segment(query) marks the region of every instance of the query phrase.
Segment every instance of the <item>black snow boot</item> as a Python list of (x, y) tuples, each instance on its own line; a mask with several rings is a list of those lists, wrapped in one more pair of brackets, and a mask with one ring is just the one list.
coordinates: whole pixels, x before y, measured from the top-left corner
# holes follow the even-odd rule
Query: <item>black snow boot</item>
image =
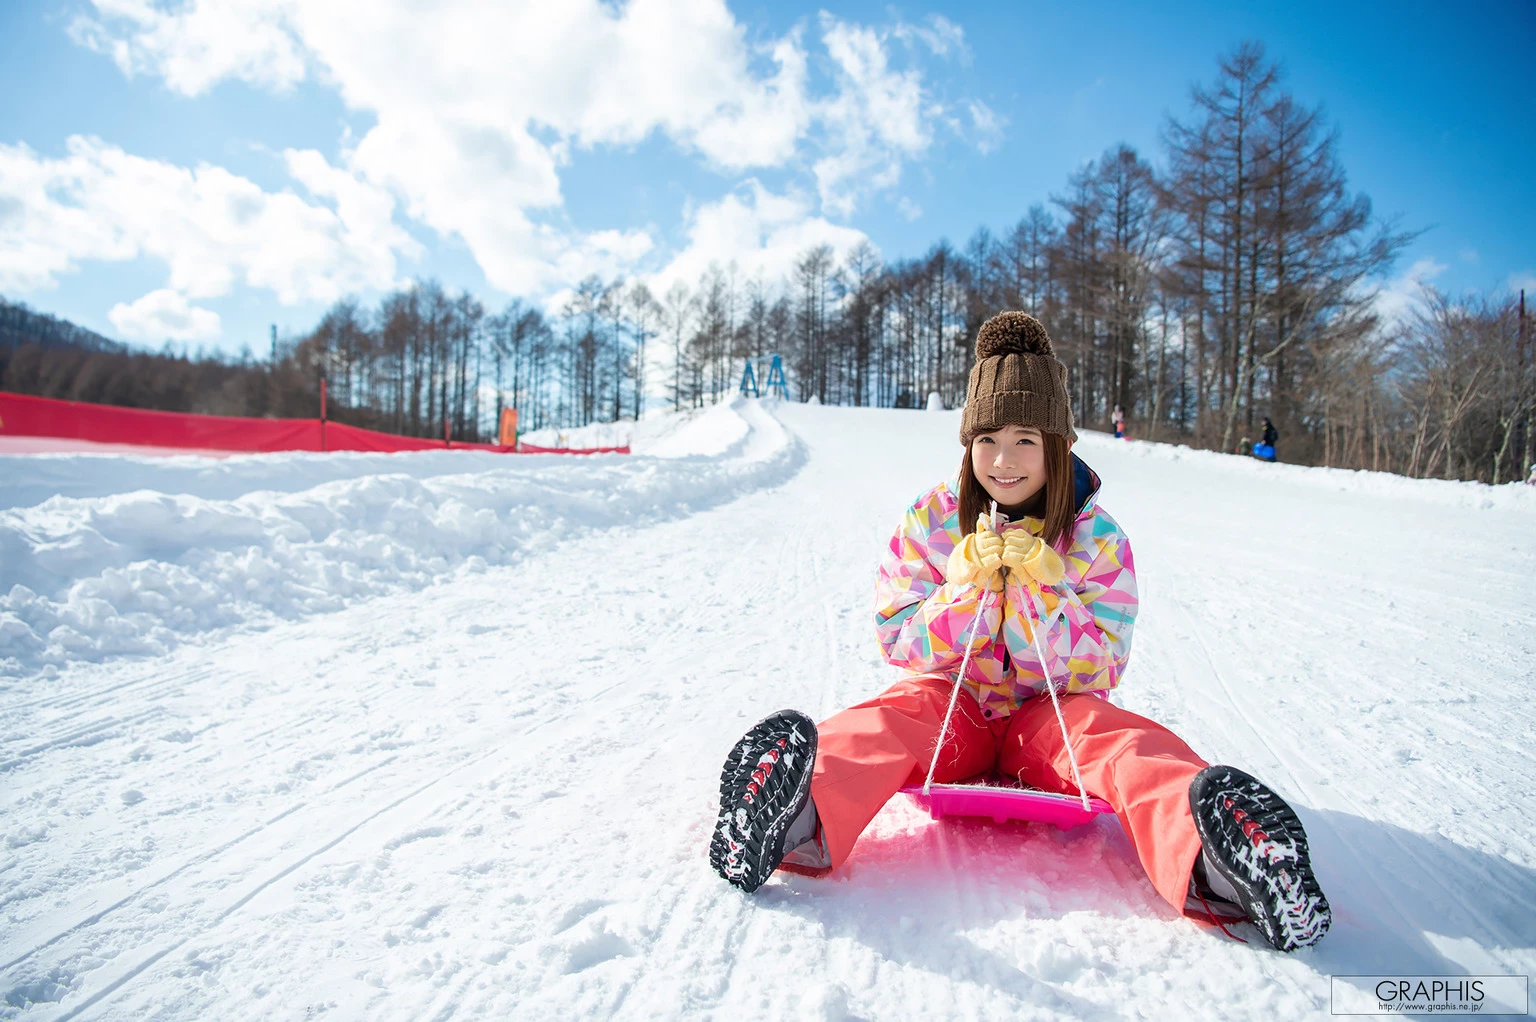
[(787, 852), (786, 841), (792, 824), (807, 806), (817, 743), (817, 731), (811, 719), (798, 711), (786, 710), (770, 715), (750, 730), (735, 746), (725, 761), (721, 777), (719, 813), (710, 847), (710, 863), (724, 879), (748, 892), (758, 889), (778, 867)]
[(1322, 938), (1331, 923), (1331, 911), (1312, 870), (1306, 834), (1294, 811), (1271, 789), (1241, 770), (1225, 766), (1210, 766), (1197, 773), (1190, 786), (1190, 803), (1203, 848), (1207, 872), (1214, 868), (1236, 894), (1238, 903), (1273, 948), (1287, 952), (1311, 945)]

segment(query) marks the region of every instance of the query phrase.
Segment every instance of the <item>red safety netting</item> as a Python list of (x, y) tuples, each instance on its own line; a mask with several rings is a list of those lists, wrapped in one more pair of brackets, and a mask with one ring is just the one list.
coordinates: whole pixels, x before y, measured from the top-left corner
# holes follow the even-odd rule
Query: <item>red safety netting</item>
[(248, 452), (321, 451), (320, 421), (303, 419), (267, 419), (174, 413), (51, 399), (0, 392), (0, 434), (66, 438), (105, 443), (129, 444), (180, 449)]
[(274, 419), (165, 412), (77, 402), (0, 392), (0, 435), (62, 438), (109, 444), (127, 444), (169, 449), (256, 453), (291, 451), (335, 451), (392, 452), (449, 449), (479, 450), (500, 453), (629, 453), (629, 447), (582, 449), (513, 448), (501, 445), (442, 441), (390, 434), (318, 419)]

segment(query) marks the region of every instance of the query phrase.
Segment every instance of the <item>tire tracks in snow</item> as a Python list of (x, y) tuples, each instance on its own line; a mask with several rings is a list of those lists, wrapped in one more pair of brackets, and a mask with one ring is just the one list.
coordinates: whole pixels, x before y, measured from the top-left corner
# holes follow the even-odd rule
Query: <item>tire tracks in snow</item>
[[(106, 706), (120, 703), (124, 695), (131, 693), (137, 695), (154, 694), (205, 679), (212, 673), (212, 668), (195, 667), (167, 674), (150, 669), (142, 672), (139, 676), (99, 687), (91, 687), (91, 682), (102, 677), (110, 677), (112, 673), (96, 668), (86, 670), (75, 676), (81, 680), (76, 687), (64, 692), (58, 692), (36, 699), (19, 701), (10, 705), (13, 711), (33, 709), (73, 710), (82, 705)], [(156, 663), (160, 658), (150, 658), (150, 663)]]
[[(234, 837), (220, 840), (212, 847), (148, 866), (148, 877), (136, 871), (78, 888), (65, 906), (50, 910), (43, 920), (62, 916), (71, 921), (48, 928), (42, 920), (16, 926), (0, 945), (0, 973), (10, 985), (19, 978), (12, 974), (41, 953), (64, 942), (57, 969), (68, 972), (70, 958), (79, 956), (69, 948), (87, 942), (101, 925), (114, 923), (115, 917), (163, 891), (172, 881), (188, 882), (190, 874), (220, 874), (219, 863), (252, 840), (286, 827), (277, 843), (284, 846), (330, 813), (335, 800), (329, 797), (398, 760), (398, 754), (390, 753), (329, 782), (315, 795), (236, 825)], [(312, 762), (313, 747), (303, 745), (300, 730), (310, 723), (308, 713), (291, 713), (273, 727), (237, 739), (243, 752), (233, 769), (242, 774), (283, 776), (282, 770), (264, 764), (288, 761)], [(158, 703), (131, 718), (114, 718), (73, 729), (55, 740), (28, 750), (35, 757), (46, 750), (70, 746), (70, 737), (80, 734), (117, 736), (116, 725), (169, 718), (172, 712)], [(266, 682), (269, 690), (262, 695), (284, 697), (280, 687), (256, 669), (239, 674), (210, 669), (172, 672), (172, 684), (180, 686), (189, 678), (218, 679), (229, 685)], [(404, 705), (409, 693), (398, 688), (390, 691), (381, 683), (353, 691), (354, 698), (376, 701), (386, 707)], [(228, 756), (227, 742), (216, 743), (209, 753), (184, 765), (179, 758), (166, 767), (172, 774)], [(365, 748), (372, 736), (367, 726), (348, 735), (332, 736)], [(285, 731), (297, 734), (288, 740), (261, 748), (258, 740)], [(70, 703), (95, 708), (101, 702), (92, 698), (97, 693), (85, 693)], [(111, 685), (107, 691), (117, 691), (155, 679), (151, 674), (125, 685)], [(204, 727), (203, 732), (231, 724), (228, 715)], [(238, 872), (239, 864), (221, 872)], [(19, 756), (10, 765), (23, 763)]]
[[(1194, 695), (1217, 693), (1228, 708), (1227, 720), (1236, 719), (1252, 740), (1241, 744), (1263, 748), (1268, 753), (1272, 766), (1285, 774), (1290, 790), (1305, 798), (1311, 809), (1320, 808), (1320, 803), (1312, 786), (1303, 782), (1288, 758), (1277, 751), (1234, 696), (1224, 675), (1216, 664), (1195, 616), (1184, 602), (1176, 597), (1167, 597), (1166, 601), (1175, 607), (1199, 648), (1204, 665), (1203, 671), (1191, 657), (1173, 654), (1176, 666), (1182, 659), (1186, 669), (1180, 672), (1179, 692), (1186, 695), (1192, 687)], [(1354, 865), (1349, 873), (1366, 881), (1374, 891), (1373, 903), (1390, 907), (1403, 931), (1416, 933), (1416, 929), (1406, 915), (1396, 907), (1374, 875), (1362, 849), (1334, 828), (1328, 827), (1329, 834), (1353, 857)], [(1360, 900), (1354, 890), (1335, 892), (1333, 902), (1335, 914)], [(1316, 816), (1307, 822), (1314, 828), (1328, 826)], [(1196, 716), (1209, 716), (1196, 708)], [(1316, 835), (1309, 835), (1314, 843)], [(1261, 776), (1264, 771), (1255, 769)]]
[[(658, 593), (687, 590), (687, 598), (671, 607), (663, 629), (651, 637), (651, 648), (625, 666), (635, 679), (682, 675), (682, 686), (662, 684), (657, 700), (621, 700), (601, 712), (604, 728), (669, 736), (712, 732), (722, 707), (715, 691), (729, 685), (741, 690), (743, 673), (758, 677), (741, 712), (747, 719), (824, 691), (836, 681), (826, 656), (835, 646), (835, 629), (817, 592), (820, 564), (808, 541), (819, 527), (815, 508), (803, 504), (809, 479), (804, 476), (753, 495), (751, 506), (738, 503), (700, 513), (686, 522), (659, 522), (631, 540), (640, 555), (624, 561), (626, 576), (647, 578)], [(639, 899), (640, 911), (660, 924), (634, 941), (634, 954), (642, 960), (667, 963), (665, 971), (687, 977), (680, 983), (653, 979), (646, 969), (619, 982), (601, 1009), (606, 1015), (643, 1002), (649, 1013), (728, 1005), (764, 936), (751, 900), (718, 880), (704, 863), (718, 779), (718, 761), (736, 735), (721, 735), (719, 749), (707, 742), (690, 762), (686, 789), (699, 797), (679, 806), (677, 794), (657, 797), (666, 819), (698, 821), (685, 827), (669, 826), (687, 845), (681, 868), (652, 867), (645, 872), (656, 881)], [(526, 1011), (557, 1003), (593, 1008), (566, 975), (550, 976)], [(596, 773), (616, 768), (637, 779), (644, 776), (623, 750), (605, 751), (585, 743), (578, 759)], [(755, 566), (743, 579), (726, 571), (692, 579), (693, 570), (669, 552), (687, 547), (699, 564), (746, 562)], [(735, 624), (737, 614), (776, 622), (770, 629)], [(560, 1001), (562, 989), (579, 1001)], [(745, 644), (732, 638), (746, 632)], [(646, 718), (666, 721), (659, 728)]]
[[(282, 823), (285, 834), (275, 839), (281, 848), (297, 845), (295, 852), (282, 856), (277, 870), (251, 870), (260, 875), (253, 882), (227, 879), (222, 883), (189, 879), (188, 887), (214, 886), (214, 894), (181, 907), (176, 936), (153, 942), (152, 949), (134, 954), (132, 962), (116, 962), (86, 973), (90, 990), (85, 999), (49, 1017), (55, 1022), (73, 1019), (104, 1001), (132, 994), (132, 983), (172, 952), (219, 926), (262, 894), (376, 822), (465, 771), (482, 774), (499, 772), (500, 761), (528, 757), (529, 750), (511, 739), (529, 737), (546, 725), (505, 729), (499, 739), (489, 740), (490, 750), (474, 754), (458, 750), (457, 761), (439, 767), (423, 782), (416, 769), (408, 781), (354, 813), (339, 831), (316, 825), (333, 818), (338, 807), (333, 801), (316, 800), (298, 805), (185, 864), (0, 967), (5, 972), (61, 941), (80, 938), (86, 929), (102, 921), (109, 913), (147, 895), (150, 890), (201, 866), (217, 867), (219, 858)], [(374, 771), (395, 763), (399, 757), (391, 757), (347, 778), (327, 791), (329, 795)], [(317, 829), (326, 833), (318, 843), (296, 839)], [(235, 872), (249, 864), (248, 860), (233, 865)], [(67, 954), (58, 969), (67, 972)], [(427, 810), (439, 809), (452, 795)], [(440, 759), (455, 759), (446, 753)]]
[(0, 773), (9, 772), (28, 763), (42, 754), (61, 748), (76, 748), (97, 744), (115, 736), (118, 729), (129, 727), (163, 716), (164, 711), (157, 706), (125, 717), (110, 716), (78, 726), (67, 726), (46, 741), (20, 750), (7, 759), (0, 761)]
[[(276, 815), (261, 821), (213, 848), (185, 859), (170, 867), (153, 871), (154, 878), (140, 884), (104, 908), (92, 913), (35, 944), (31, 948), (0, 964), (0, 974), (26, 962), (39, 953), (99, 922), (115, 911), (128, 906), (154, 892), (163, 885), (192, 869), (214, 860), (293, 815), (313, 807), (306, 800), (290, 806)], [(328, 789), (325, 794), (330, 794), (397, 760), (392, 755), (361, 770)], [(102, 891), (92, 890), (72, 899), (72, 903), (100, 899)]]
[(192, 931), (168, 942), (161, 942), (157, 948), (127, 966), (111, 970), (116, 974), (105, 977), (93, 973), (92, 978), (106, 981), (82, 1002), (72, 1006), (53, 1017), (54, 1022), (64, 1022), (77, 1017), (103, 1000), (112, 996), (167, 955), (202, 933), (220, 924), (274, 884), (288, 876), (318, 856), (334, 848), (371, 821), (401, 805), (440, 782), (454, 771), (450, 770), (410, 790), (405, 794), (370, 812), (317, 847), (311, 845), (309, 850), (252, 886), (244, 887), (237, 899), (214, 912), (211, 918), (193, 925)]
[[(1199, 647), (1206, 668), (1203, 672), (1197, 667), (1190, 673), (1198, 678), (1203, 674), (1215, 681), (1215, 688), (1256, 744), (1268, 753), (1273, 763), (1288, 779), (1290, 788), (1302, 796), (1314, 811), (1338, 803), (1360, 819), (1370, 819), (1372, 814), (1357, 802), (1340, 785), (1328, 784), (1329, 794), (1324, 797), (1308, 778), (1312, 772), (1298, 766), (1288, 754), (1280, 750), (1265, 734), (1272, 729), (1273, 721), (1256, 721), (1234, 693), (1215, 657), (1194, 614), (1184, 601), (1172, 596), (1167, 601), (1175, 606)], [(1396, 931), (1399, 936), (1406, 933), (1418, 938), (1419, 949), (1433, 959), (1441, 958), (1439, 951), (1422, 940), (1419, 926), (1405, 914), (1378, 879), (1375, 864), (1382, 860), (1378, 851), (1365, 849), (1321, 817), (1314, 816), (1309, 826), (1326, 829), (1332, 838), (1353, 857), (1353, 868), (1345, 872), (1332, 863), (1332, 869), (1357, 880), (1364, 879), (1374, 891), (1372, 902), (1395, 916), (1401, 928)], [(1427, 876), (1438, 875), (1438, 869), (1400, 839), (1389, 828), (1382, 833), (1402, 857), (1417, 866)], [(1502, 938), (1517, 937), (1475, 905), (1463, 905), (1490, 935), (1496, 934)], [(1359, 901), (1354, 890), (1345, 889), (1334, 894), (1341, 908)], [(1196, 683), (1197, 691), (1211, 692), (1213, 687), (1208, 683)]]
[[(174, 882), (182, 891), (215, 888), (214, 893), (159, 912), (158, 930), (164, 934), (166, 916), (176, 916), (169, 939), (154, 942), (149, 950), (81, 975), (87, 987), (65, 994), (73, 1003), (53, 1017), (69, 1018), (132, 995), (139, 981), (171, 952), (212, 929), (270, 889), (338, 847), (368, 824), (385, 819), (408, 802), (419, 802), (424, 793), (463, 767), (454, 766), (369, 812), (319, 844), (307, 843), (280, 858), (283, 866), (274, 872), (248, 869), (252, 856), (243, 849), (254, 840), (287, 848), (291, 842), (271, 830), (278, 826), (287, 834), (312, 832), (334, 813), (334, 800), (320, 799), (294, 806), (210, 849), (182, 861), (100, 910), (78, 918), (10, 958), (4, 971), (11, 972), (48, 950), (62, 964), (53, 973), (68, 972), (72, 951), (113, 915)], [(562, 689), (547, 694), (544, 720), (519, 728), (515, 737), (525, 739), (577, 705)], [(396, 761), (394, 755), (334, 783), (327, 791), (332, 792)], [(259, 738), (293, 730), (303, 719), (289, 716), (250, 738)], [(120, 696), (135, 689), (148, 692), (154, 679), (147, 677), (110, 687)], [(71, 696), (69, 703), (84, 706), (112, 699), (100, 691)], [(583, 695), (587, 699), (603, 699), (624, 685), (623, 677)], [(265, 760), (276, 760), (291, 753), (297, 743), (285, 741), (263, 753)], [(688, 651), (660, 650), (651, 659), (662, 665), (685, 659)], [(518, 750), (502, 752), (503, 757), (520, 758), (529, 755), (526, 741), (519, 741)], [(211, 882), (208, 877), (235, 876), (252, 878)], [(424, 810), (430, 816), (444, 808), (441, 803)], [(491, 755), (506, 742), (493, 742)], [(172, 684), (161, 678), (159, 689)], [(645, 699), (628, 701), (639, 707)], [(358, 692), (356, 699), (372, 698)]]

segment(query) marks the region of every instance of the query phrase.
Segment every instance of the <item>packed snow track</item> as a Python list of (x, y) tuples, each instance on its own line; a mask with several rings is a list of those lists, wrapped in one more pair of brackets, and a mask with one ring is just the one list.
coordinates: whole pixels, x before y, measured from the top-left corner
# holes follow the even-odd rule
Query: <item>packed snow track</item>
[(1101, 500), (1131, 535), (1143, 597), (1130, 670), (1115, 700), (1169, 725), (1203, 755), (1263, 777), (1298, 808), (1337, 921), (1319, 946), (1283, 956), (1177, 916), (1154, 893), (1112, 817), (1068, 833), (1030, 824), (934, 823), (900, 799), (889, 805), (832, 878), (777, 877), (751, 897), (717, 879), (705, 861), (720, 762), (740, 733), (770, 711), (793, 706), (821, 718), (888, 685), (869, 614), (874, 567), (905, 505), (956, 468), (958, 414), (737, 402), (637, 425), (634, 456), (504, 458), (466, 453), (188, 458), (87, 455), (0, 455), (0, 1019), (913, 1018), (1329, 1018), (1329, 975), (1536, 973), (1536, 712), (1536, 488), (1428, 482), (1259, 462), (1084, 433), (1077, 450), (1106, 480)]

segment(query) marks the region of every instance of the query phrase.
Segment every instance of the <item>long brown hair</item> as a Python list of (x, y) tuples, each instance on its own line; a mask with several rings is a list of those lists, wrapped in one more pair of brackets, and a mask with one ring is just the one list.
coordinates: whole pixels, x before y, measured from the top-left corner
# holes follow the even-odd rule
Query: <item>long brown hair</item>
[[(1057, 434), (1041, 432), (1046, 474), (1043, 538), (1053, 548), (1061, 549), (1065, 538), (1069, 536), (1076, 516), (1075, 485), (1070, 446), (1066, 438)], [(989, 510), (992, 499), (974, 474), (971, 443), (967, 443), (959, 473), (959, 522), (962, 536), (972, 534), (979, 515)]]

